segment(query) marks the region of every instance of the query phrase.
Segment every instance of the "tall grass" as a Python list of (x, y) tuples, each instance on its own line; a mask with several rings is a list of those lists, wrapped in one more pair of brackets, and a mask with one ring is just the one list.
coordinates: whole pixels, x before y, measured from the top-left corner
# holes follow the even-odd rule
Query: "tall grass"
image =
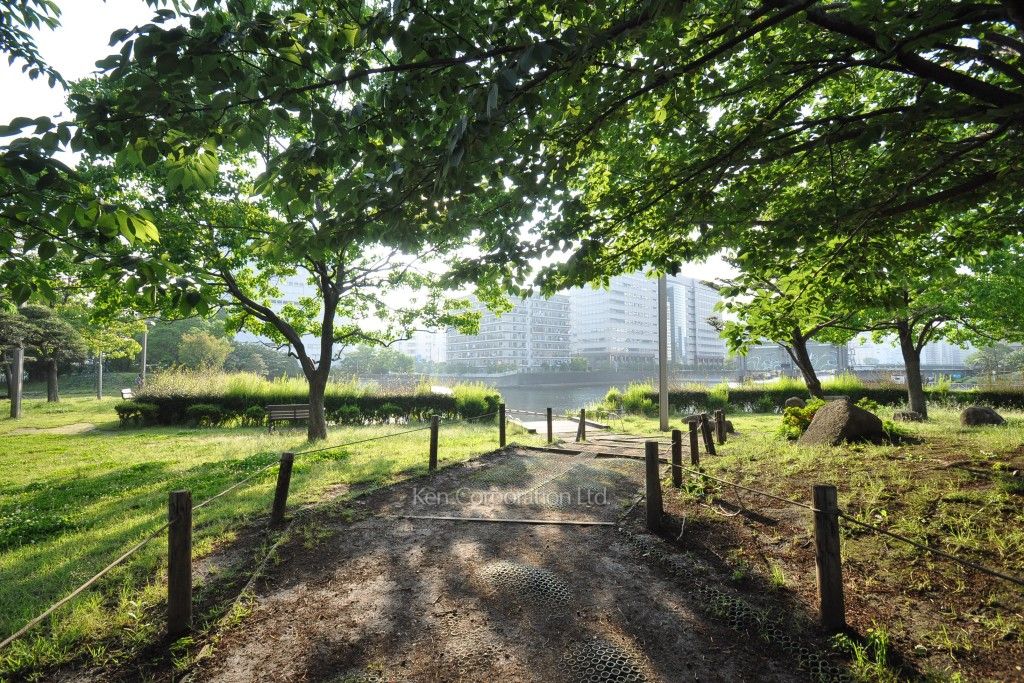
[[(156, 405), (157, 421), (162, 424), (187, 423), (189, 407), (198, 404), (219, 408), (222, 424), (241, 419), (249, 412), (258, 417), (259, 409), (266, 405), (304, 403), (308, 401), (308, 384), (304, 378), (283, 377), (272, 380), (250, 373), (226, 373), (174, 370), (153, 375), (147, 385), (136, 393), (137, 401)], [(466, 417), (476, 417), (495, 412), (501, 399), (496, 390), (483, 384), (462, 384), (452, 387), (451, 395), (433, 393), (429, 382), (422, 382), (414, 389), (402, 391), (383, 390), (374, 384), (361, 384), (355, 379), (329, 382), (324, 393), (329, 419), (336, 419), (336, 411), (344, 411), (348, 419), (360, 415), (364, 421), (386, 421), (393, 418), (422, 419), (432, 414)]]

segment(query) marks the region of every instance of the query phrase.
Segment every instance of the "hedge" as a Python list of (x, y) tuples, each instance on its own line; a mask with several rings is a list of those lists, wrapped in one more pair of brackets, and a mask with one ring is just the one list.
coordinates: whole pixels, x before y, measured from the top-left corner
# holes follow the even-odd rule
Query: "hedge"
[[(786, 399), (794, 395), (806, 399), (810, 396), (805, 390), (742, 387), (728, 389), (727, 393), (719, 389), (700, 390), (696, 389), (674, 390), (669, 392), (669, 405), (676, 411), (700, 410), (704, 411), (731, 406), (740, 409), (750, 409), (760, 412), (781, 410)], [(931, 403), (950, 406), (985, 405), (997, 408), (1024, 410), (1024, 387), (1020, 390), (926, 390), (927, 400)], [(838, 391), (827, 391), (827, 395), (846, 395), (856, 402), (866, 397), (884, 406), (904, 405), (907, 401), (907, 391), (898, 387), (868, 387)], [(656, 406), (658, 399), (657, 391), (650, 391), (645, 394)]]
[[(231, 424), (254, 426), (265, 423), (264, 406), (272, 404), (308, 404), (308, 393), (304, 382), (293, 380), (270, 381), (239, 375), (199, 377), (194, 374), (168, 374), (137, 392), (135, 401), (123, 402), (117, 406), (123, 423), (213, 426)], [(502, 398), (496, 390), (479, 385), (457, 385), (451, 394), (435, 394), (423, 389), (404, 392), (372, 390), (350, 384), (332, 384), (325, 395), (325, 413), (329, 421), (347, 424), (376, 424), (402, 420), (416, 421), (429, 419), (434, 413), (448, 419), (472, 418), (496, 412)], [(145, 416), (139, 415), (136, 406), (144, 406)]]

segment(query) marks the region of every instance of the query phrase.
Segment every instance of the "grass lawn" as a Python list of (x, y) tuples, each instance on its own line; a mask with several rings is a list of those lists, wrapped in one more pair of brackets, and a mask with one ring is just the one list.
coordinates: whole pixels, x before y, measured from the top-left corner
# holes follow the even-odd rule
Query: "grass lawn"
[[(961, 428), (957, 411), (931, 407), (928, 423), (907, 425), (918, 442), (884, 446), (852, 445), (830, 448), (809, 448), (787, 441), (776, 433), (782, 418), (777, 415), (730, 413), (738, 433), (719, 447), (719, 456), (702, 456), (701, 465), (710, 474), (793, 500), (809, 502), (813, 484), (835, 484), (841, 508), (861, 520), (1019, 578), (1024, 576), (1024, 413), (1004, 412), (1006, 427)], [(848, 621), (864, 640), (845, 644), (861, 680), (1024, 680), (1024, 589), (946, 561), (907, 545), (844, 523), (841, 530)], [(687, 538), (725, 560), (735, 580), (755, 593), (788, 595), (812, 612), (816, 605), (811, 513), (726, 486), (693, 482), (666, 498), (667, 510), (678, 520), (687, 519)], [(613, 427), (637, 434), (657, 435), (657, 420), (635, 416), (612, 420)], [(763, 512), (769, 521), (743, 515), (727, 516), (737, 506)], [(688, 464), (688, 439), (684, 433), (684, 464)]]
[[(282, 451), (307, 449), (304, 427), (278, 429), (273, 435), (260, 428), (120, 428), (114, 410), (117, 399), (67, 398), (56, 404), (27, 399), (22, 420), (9, 420), (9, 402), (0, 400), (0, 549), (0, 638), (5, 637), (100, 569), (165, 520), (168, 490), (190, 489), (196, 504), (277, 459)], [(135, 556), (13, 646), (0, 653), (0, 680), (84, 656), (102, 663), (154, 640), (162, 626), (154, 608), (164, 597), (161, 575), (166, 563), (166, 539), (162, 534)], [(426, 471), (429, 434), (427, 430), (295, 458), (289, 507), (343, 494), (351, 487), (373, 487)], [(248, 484), (194, 513), (194, 549), (200, 557), (233, 540), (249, 519), (268, 514), (276, 473), (273, 467)], [(441, 424), (439, 460), (444, 466), (497, 448), (496, 425)], [(423, 426), (332, 427), (328, 444), (338, 444)], [(526, 444), (542, 441), (510, 425), (509, 438)], [(118, 639), (114, 652), (107, 641)]]

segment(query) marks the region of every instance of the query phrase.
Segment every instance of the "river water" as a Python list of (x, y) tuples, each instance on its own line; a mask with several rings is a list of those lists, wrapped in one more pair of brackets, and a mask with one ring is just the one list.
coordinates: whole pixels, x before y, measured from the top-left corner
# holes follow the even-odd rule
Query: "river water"
[(543, 412), (549, 406), (557, 413), (567, 410), (576, 410), (603, 399), (609, 387), (547, 387), (502, 387), (500, 391), (507, 405), (511, 408)]

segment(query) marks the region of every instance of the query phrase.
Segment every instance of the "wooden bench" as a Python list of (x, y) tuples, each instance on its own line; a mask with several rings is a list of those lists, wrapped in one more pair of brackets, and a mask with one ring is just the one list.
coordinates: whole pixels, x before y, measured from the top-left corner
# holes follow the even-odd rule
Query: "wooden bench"
[(123, 400), (131, 400), (135, 399), (133, 389), (129, 388), (122, 388), (121, 391), (121, 396)]
[(265, 406), (268, 423), (268, 432), (272, 431), (274, 422), (284, 421), (308, 420), (310, 415), (310, 404), (282, 404), (280, 405), (269, 405)]

